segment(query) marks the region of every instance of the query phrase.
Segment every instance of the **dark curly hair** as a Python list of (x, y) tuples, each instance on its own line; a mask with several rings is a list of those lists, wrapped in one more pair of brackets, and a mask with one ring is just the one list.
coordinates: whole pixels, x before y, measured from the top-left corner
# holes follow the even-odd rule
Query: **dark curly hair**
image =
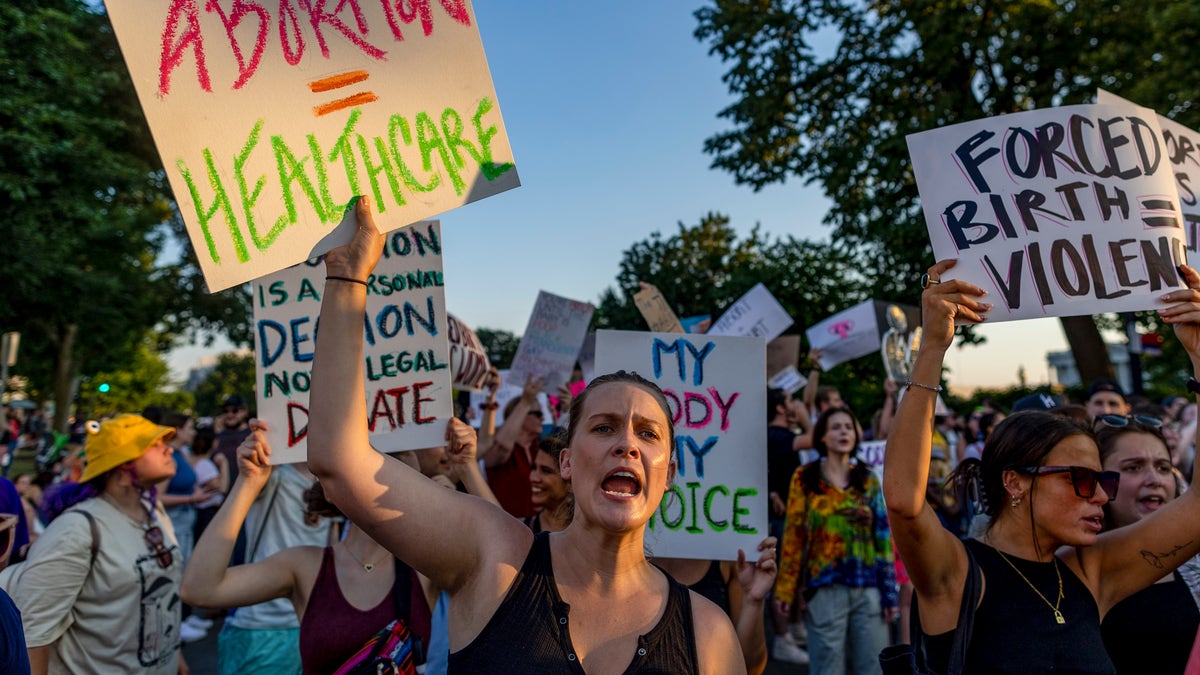
[(331, 502), (326, 499), (322, 484), (318, 481), (314, 481), (310, 487), (304, 491), (302, 498), (305, 505), (305, 511), (304, 520), (307, 525), (314, 526), (323, 518), (344, 518), (344, 514)]

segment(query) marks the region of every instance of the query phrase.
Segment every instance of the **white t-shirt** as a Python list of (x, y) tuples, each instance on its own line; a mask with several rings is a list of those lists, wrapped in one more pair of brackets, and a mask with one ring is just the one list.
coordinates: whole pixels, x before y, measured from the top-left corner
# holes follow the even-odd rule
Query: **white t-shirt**
[[(220, 473), (218, 468), (214, 462), (206, 457), (198, 460), (195, 464), (193, 468), (196, 475), (196, 485), (202, 486), (214, 479), (219, 477)], [(224, 494), (216, 493), (205, 500), (195, 505), (196, 509), (214, 507), (220, 505), (224, 498)]]
[[(172, 675), (178, 672), (180, 609), (179, 588), (183, 568), (172, 525), (160, 503), (155, 515), (173, 559), (169, 567), (161, 568), (145, 540), (143, 528), (103, 498), (91, 498), (58, 516), (32, 545), (26, 560), (8, 588), (21, 613), (28, 647), (51, 646), (49, 673), (147, 673)], [(88, 520), (76, 510), (86, 510), (94, 516), (100, 540), (95, 560), (91, 561), (92, 535)]]

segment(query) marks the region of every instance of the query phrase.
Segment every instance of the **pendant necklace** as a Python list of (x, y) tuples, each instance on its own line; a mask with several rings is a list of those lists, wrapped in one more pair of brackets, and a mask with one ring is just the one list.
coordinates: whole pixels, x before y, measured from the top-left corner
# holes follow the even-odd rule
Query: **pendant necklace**
[(358, 557), (350, 548), (343, 543), (343, 550), (347, 552), (352, 558), (356, 562), (368, 573), (373, 571), (377, 564), (386, 558), (386, 555), (378, 561), (370, 562), (365, 562)]
[(1058, 595), (1056, 601), (1053, 605), (1047, 599), (1030, 581), (1003, 552), (996, 548), (996, 552), (1000, 555), (1037, 595), (1047, 606), (1051, 608), (1055, 617), (1056, 623), (1061, 624), (1065, 624), (1065, 619), (1059, 609), (1062, 600), (1064, 595), (1061, 574), (1059, 570), (1056, 556), (1052, 559), (1058, 582)]

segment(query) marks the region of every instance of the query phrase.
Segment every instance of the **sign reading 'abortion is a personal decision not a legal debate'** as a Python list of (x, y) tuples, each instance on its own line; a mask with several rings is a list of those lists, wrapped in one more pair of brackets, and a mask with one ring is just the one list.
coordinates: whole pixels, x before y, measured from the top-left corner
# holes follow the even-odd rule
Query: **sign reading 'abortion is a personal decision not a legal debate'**
[(348, 209), (355, 195), (371, 195), (380, 228), (388, 231), (519, 185), (517, 175), (470, 0), (413, 0), (409, 2), (270, 2), (260, 0), (104, 0), (172, 187), (210, 289), (220, 290), (304, 261), (349, 240), (354, 228)]
[(1183, 286), (1175, 266), (1186, 261), (1183, 221), (1172, 168), (1154, 112), (1129, 104), (1069, 106), (1004, 115), (910, 135), (907, 140), (936, 259), (958, 258), (959, 263), (944, 276), (967, 280), (986, 289), (993, 305), (988, 321), (1140, 310), (1162, 306), (1161, 294)]

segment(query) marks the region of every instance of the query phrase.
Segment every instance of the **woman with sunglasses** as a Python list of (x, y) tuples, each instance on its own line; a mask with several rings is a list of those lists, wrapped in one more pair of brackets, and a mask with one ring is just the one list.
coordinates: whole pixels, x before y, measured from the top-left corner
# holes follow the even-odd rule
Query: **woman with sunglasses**
[[(930, 428), (944, 356), (952, 342), (955, 324), (979, 324), (992, 307), (981, 288), (961, 280), (939, 280), (956, 262), (948, 259), (930, 267), (923, 292), (924, 342), (912, 370), (885, 453), (884, 492), (894, 538), (911, 575), (919, 604), (920, 624), (933, 670), (945, 673), (973, 555), (983, 579), (963, 672), (1014, 673), (1115, 673), (1100, 636), (1100, 621), (1116, 603), (1158, 580), (1200, 551), (1200, 492), (1191, 491), (1136, 524), (1101, 534), (1105, 505), (1117, 492), (1119, 474), (1102, 470), (1098, 449), (1089, 431), (1066, 418), (1038, 412), (1021, 412), (1005, 420), (989, 439), (979, 462), (968, 462), (958, 471), (979, 487), (990, 520), (980, 537), (962, 542), (943, 528), (924, 498), (930, 455)], [(1179, 268), (1187, 287), (1165, 293), (1159, 314), (1174, 330), (1190, 357), (1195, 372), (1200, 373), (1200, 277), (1189, 267)]]
[[(1105, 645), (1120, 675), (1175, 675), (1184, 672), (1192, 645), (1200, 625), (1200, 559), (1191, 557), (1173, 573), (1166, 573), (1157, 582), (1117, 603), (1102, 620), (1102, 633)], [(1104, 506), (1107, 531), (1133, 525), (1179, 497), (1180, 487), (1159, 419), (1140, 415), (1129, 416), (1104, 415), (1097, 417), (1096, 437), (1104, 470), (1117, 471), (1121, 477), (1120, 491)]]
[(179, 644), (181, 560), (172, 525), (152, 487), (176, 472), (169, 442), (176, 430), (127, 413), (98, 425), (90, 423), (85, 449), (87, 464), (79, 483), (70, 483), (46, 492), (45, 504), (51, 520), (43, 534), (31, 545), (26, 562), (15, 569), (7, 587), (21, 610), (32, 673), (127, 672), (173, 674), (181, 669)]

